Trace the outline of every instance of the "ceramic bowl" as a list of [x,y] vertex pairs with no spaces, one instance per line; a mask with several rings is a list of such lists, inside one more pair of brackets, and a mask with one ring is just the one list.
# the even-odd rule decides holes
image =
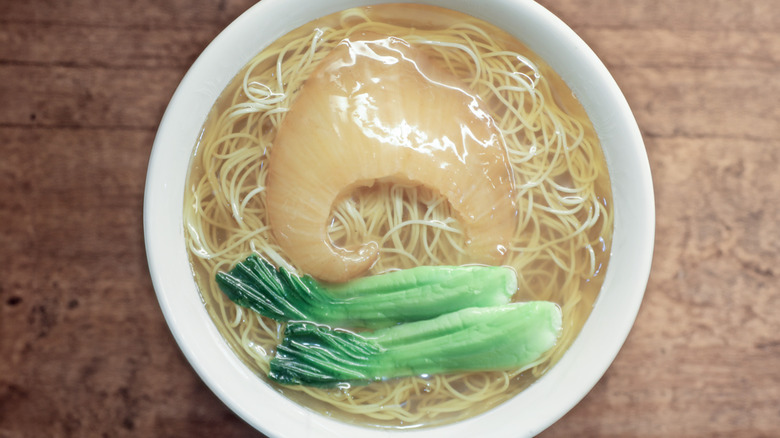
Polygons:
[[527,390],[484,414],[454,424],[414,430],[378,430],[347,424],[313,412],[287,399],[253,373],[228,347],[206,312],[194,282],[185,247],[182,211],[187,166],[204,120],[221,91],[250,58],[278,37],[316,18],[351,7],[382,3],[374,0],[262,0],[234,21],[204,50],[183,79],[172,98],[159,127],[150,160],[144,202],[144,225],[149,268],[161,309],[180,348],[200,377],[227,406],[258,430],[271,437],[354,437],[407,436],[412,437],[533,436],[551,425],[572,408],[591,390],[613,361],[631,329],[642,300],[650,268],[654,237],[654,205],[652,183],[646,152],[635,119],[618,86],[598,57],[572,30],[550,12],[531,0],[422,0],[417,2],[441,6],[478,17],[508,31],[547,61],[560,74],[580,100],[592,120],[602,144],[610,174],[615,212],[614,235],[611,259],[600,295],[581,333],[559,363]]

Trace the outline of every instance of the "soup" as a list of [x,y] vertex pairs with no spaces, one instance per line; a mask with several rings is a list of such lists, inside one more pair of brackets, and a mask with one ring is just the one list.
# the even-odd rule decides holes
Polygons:
[[[488,410],[521,392],[553,366],[576,337],[590,313],[601,286],[609,256],[612,232],[611,196],[607,169],[593,127],[572,92],[546,63],[502,30],[463,14],[435,7],[391,4],[343,11],[309,23],[281,38],[254,57],[223,92],[206,121],[192,157],[184,207],[185,233],[194,274],[206,307],[218,329],[236,354],[264,380],[285,325],[232,303],[215,283],[216,273],[227,271],[252,253],[300,275],[311,274],[296,262],[295,248],[311,244],[280,242],[277,222],[270,220],[277,203],[268,194],[276,143],[287,119],[310,110],[295,103],[322,62],[346,41],[354,45],[366,34],[392,37],[459,84],[446,87],[464,90],[476,101],[499,140],[510,180],[505,188],[511,195],[511,223],[475,225],[467,208],[483,198],[478,195],[464,206],[434,184],[419,184],[419,178],[383,177],[351,186],[323,204],[328,207],[324,240],[337,248],[355,248],[374,241],[376,258],[350,275],[363,276],[419,266],[490,263],[474,242],[500,236],[501,242],[489,241],[488,248],[502,247],[496,263],[513,268],[518,282],[512,302],[550,301],[561,307],[563,326],[557,344],[529,367],[498,371],[463,372],[393,378],[364,385],[342,385],[329,389],[268,383],[293,400],[323,414],[349,422],[378,427],[423,427],[458,421]],[[465,168],[451,177],[455,186],[496,187],[502,184],[464,182]],[[434,125],[448,123],[449,117],[431,117],[428,110],[425,120]],[[414,99],[416,94],[424,108],[424,97],[415,89],[401,91]],[[328,165],[343,169],[343,160],[332,159]],[[277,174],[277,185],[285,186],[285,174]],[[331,178],[327,172],[317,177],[322,180]],[[457,110],[446,107],[441,115]]]

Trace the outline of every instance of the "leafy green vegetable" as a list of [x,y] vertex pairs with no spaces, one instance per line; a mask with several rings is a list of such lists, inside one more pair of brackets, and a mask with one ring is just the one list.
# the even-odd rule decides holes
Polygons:
[[290,385],[298,384],[325,387],[347,382],[358,384],[394,377],[451,372],[514,369],[530,366],[555,344],[560,333],[562,318],[560,309],[555,303],[535,301],[482,308],[468,308],[427,320],[398,325],[370,332],[354,333],[308,322],[292,322],[287,325],[283,341],[277,348],[276,356],[270,361],[269,377],[277,382]]
[[344,327],[362,327],[373,328],[389,326],[401,322],[424,320],[465,308],[495,306],[508,303],[517,288],[516,274],[509,268],[482,266],[425,266],[357,279],[341,284],[320,283],[310,276],[297,277],[282,268],[276,269],[268,262],[253,254],[228,272],[217,273],[216,280],[222,291],[235,303],[250,308],[267,317],[281,321],[308,321]]

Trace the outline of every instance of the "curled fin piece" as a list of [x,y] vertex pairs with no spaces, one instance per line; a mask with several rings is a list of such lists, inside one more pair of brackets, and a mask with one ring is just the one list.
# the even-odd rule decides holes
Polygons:
[[270,224],[281,248],[305,272],[325,281],[342,282],[359,275],[371,267],[378,257],[379,249],[375,241],[356,248],[336,247],[328,237],[327,228],[335,204],[359,187],[372,185],[377,180],[410,182],[438,190],[449,202],[467,233],[470,262],[500,265],[516,225],[517,213],[513,199],[514,183],[502,137],[490,116],[482,109],[479,99],[469,94],[452,74],[436,66],[423,54],[398,38],[366,33],[342,42],[322,60],[293,103],[279,130],[270,153],[267,186],[267,205]]

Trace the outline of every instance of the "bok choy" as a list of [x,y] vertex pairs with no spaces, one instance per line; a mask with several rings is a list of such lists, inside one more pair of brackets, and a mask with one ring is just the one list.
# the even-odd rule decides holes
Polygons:
[[216,277],[217,284],[232,301],[277,321],[307,321],[343,327],[361,327],[372,328],[385,327],[402,322],[423,320],[470,307],[491,307],[508,303],[517,288],[516,273],[509,268],[486,266],[424,266],[361,278],[339,284],[322,283],[307,275],[299,277],[281,267],[277,269],[267,261],[255,255],[251,255],[228,272],[219,272]]
[[560,308],[555,303],[535,301],[524,303],[514,303],[495,307],[469,308],[450,313],[428,320],[402,324],[370,332],[356,333],[307,322],[292,322],[287,325],[282,343],[277,347],[276,355],[270,362],[269,378],[283,384],[328,387],[348,382],[363,384],[378,380],[396,377],[451,372],[515,369],[531,367],[556,343],[561,330],[562,317]]

